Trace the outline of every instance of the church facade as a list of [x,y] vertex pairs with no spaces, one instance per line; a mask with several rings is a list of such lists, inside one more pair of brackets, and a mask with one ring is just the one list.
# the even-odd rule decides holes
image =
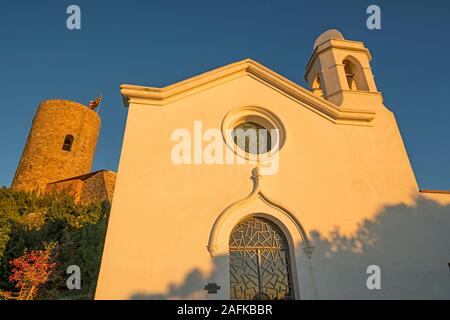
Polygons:
[[[417,183],[393,113],[384,104],[382,95],[377,89],[370,63],[372,55],[362,42],[346,40],[337,30],[329,30],[316,40],[305,74],[310,89],[304,88],[249,58],[162,88],[122,85],[121,90],[128,114],[113,201],[95,299],[329,299],[450,298],[450,193],[443,191],[421,191]],[[237,129],[245,135],[243,140],[236,139]]]

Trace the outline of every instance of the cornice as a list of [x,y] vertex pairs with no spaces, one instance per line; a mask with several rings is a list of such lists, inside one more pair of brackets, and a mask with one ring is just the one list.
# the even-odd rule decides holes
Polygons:
[[121,90],[125,106],[127,106],[131,103],[136,104],[159,106],[163,106],[175,101],[196,93],[243,76],[247,75],[269,86],[320,115],[337,124],[369,125],[376,115],[374,111],[354,109],[343,109],[322,98],[315,96],[308,90],[291,81],[266,67],[251,59],[246,59],[213,70],[185,80],[162,88],[123,84]]

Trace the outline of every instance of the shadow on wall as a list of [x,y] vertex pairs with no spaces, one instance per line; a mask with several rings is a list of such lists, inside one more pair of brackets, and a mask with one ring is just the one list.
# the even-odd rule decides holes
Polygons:
[[[209,275],[205,275],[200,269],[194,269],[186,275],[183,283],[179,285],[171,284],[167,292],[160,294],[154,294],[148,295],[139,293],[132,296],[131,299],[136,300],[154,300],[177,299],[214,299],[218,296],[214,294],[208,295],[204,289],[205,285],[211,282],[216,282],[223,277],[224,272],[228,272],[228,265],[229,261],[227,256],[217,256],[213,258],[213,270]],[[219,291],[224,290],[223,286],[227,284],[220,283],[221,288]]]
[[[415,206],[398,205],[387,207],[372,219],[363,221],[353,236],[342,236],[338,228],[325,237],[315,230],[311,232],[311,239],[315,249],[311,260],[307,259],[300,244],[296,245],[297,268],[300,284],[300,296],[304,299],[450,299],[450,271],[448,263],[450,262],[450,205],[443,206],[433,201],[422,198],[418,198]],[[207,295],[203,288],[209,282],[219,282],[223,291],[229,283],[223,283],[228,271],[228,256],[221,256],[213,258],[214,268],[211,274],[205,275],[197,268],[187,274],[183,283],[179,285],[171,284],[165,293],[150,295],[138,293],[132,296],[131,299],[215,299],[217,295]],[[367,280],[371,274],[366,273],[369,265],[378,265],[381,270],[381,289],[368,290]]]
[[[310,263],[312,267],[311,275],[312,281],[311,289],[315,291],[315,299],[450,299],[450,271],[448,263],[450,262],[450,205],[442,206],[436,202],[422,198],[418,198],[415,206],[398,205],[387,207],[372,220],[363,221],[354,235],[350,237],[341,236],[338,228],[327,237],[323,237],[317,232],[311,232],[313,244],[316,248]],[[381,289],[368,290],[367,285],[368,276],[367,267],[371,265],[378,265],[381,270]]]

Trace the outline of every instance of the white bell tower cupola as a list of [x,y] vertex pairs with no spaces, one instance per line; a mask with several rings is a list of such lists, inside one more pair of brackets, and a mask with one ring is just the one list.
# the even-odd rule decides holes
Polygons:
[[305,79],[311,87],[313,93],[325,99],[342,108],[360,110],[374,110],[383,103],[382,95],[377,89],[370,65],[371,55],[369,51],[362,42],[346,40],[338,30],[328,30],[317,38],[314,45],[314,50],[306,69]]

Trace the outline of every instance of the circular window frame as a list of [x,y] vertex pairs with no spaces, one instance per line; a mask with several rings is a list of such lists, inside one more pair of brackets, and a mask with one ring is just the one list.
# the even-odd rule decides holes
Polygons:
[[[237,155],[248,160],[257,161],[268,159],[278,153],[283,146],[286,138],[285,129],[280,119],[271,112],[264,108],[256,106],[246,106],[244,107],[239,107],[232,110],[226,115],[222,122],[222,134],[226,145]],[[239,125],[246,122],[253,122],[269,130],[276,129],[278,134],[274,136],[271,131],[269,132],[271,137],[271,149],[265,153],[255,154],[247,152],[239,147],[234,141],[232,134],[234,128]]]

